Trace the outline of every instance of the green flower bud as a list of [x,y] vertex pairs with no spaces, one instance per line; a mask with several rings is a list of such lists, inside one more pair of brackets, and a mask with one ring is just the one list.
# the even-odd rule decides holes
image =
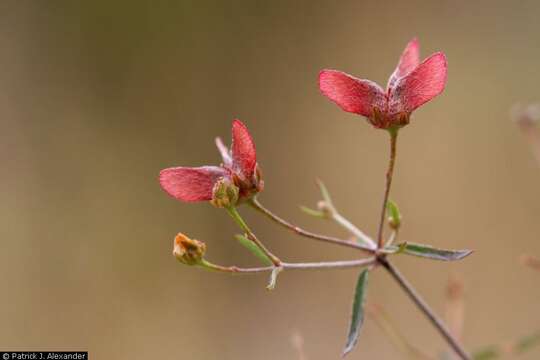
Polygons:
[[213,188],[211,204],[219,208],[227,208],[236,205],[238,201],[239,195],[239,188],[232,183],[228,178],[222,178],[217,181]]

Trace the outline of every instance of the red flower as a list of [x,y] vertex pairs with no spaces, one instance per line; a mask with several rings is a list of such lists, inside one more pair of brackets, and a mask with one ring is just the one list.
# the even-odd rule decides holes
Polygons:
[[184,167],[167,168],[161,171],[159,179],[161,187],[170,195],[179,200],[187,202],[208,201],[213,199],[216,191],[223,192],[222,184],[234,185],[237,189],[239,199],[247,199],[263,189],[263,182],[260,178],[260,173],[256,160],[256,152],[254,143],[245,125],[239,120],[234,120],[232,124],[232,145],[230,150],[226,148],[220,138],[216,138],[216,144],[223,158],[223,162],[220,166]]
[[321,92],[345,111],[358,114],[367,117],[371,124],[377,128],[386,129],[393,126],[402,126],[408,124],[410,115],[415,109],[439,95],[445,88],[447,77],[447,64],[445,55],[441,52],[437,52],[420,63],[419,56],[419,45],[417,39],[413,39],[406,47],[394,72],[390,77],[385,91],[377,84],[369,80],[359,79],[340,71],[334,70],[321,70],[319,77],[319,84]]

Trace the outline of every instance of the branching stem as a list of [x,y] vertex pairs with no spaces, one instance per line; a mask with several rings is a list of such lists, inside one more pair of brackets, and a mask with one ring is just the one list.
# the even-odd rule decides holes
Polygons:
[[299,235],[309,238],[321,241],[335,244],[348,247],[354,248],[371,254],[375,254],[375,249],[368,248],[363,245],[350,241],[345,240],[330,236],[313,233],[296,226],[281,218],[266,208],[255,198],[250,200],[249,204],[254,208],[263,214],[276,223]]
[[246,234],[249,240],[256,244],[265,255],[271,260],[275,267],[281,267],[281,260],[267,249],[264,245],[256,236],[250,229],[238,212],[236,207],[230,207],[226,209],[229,214]]

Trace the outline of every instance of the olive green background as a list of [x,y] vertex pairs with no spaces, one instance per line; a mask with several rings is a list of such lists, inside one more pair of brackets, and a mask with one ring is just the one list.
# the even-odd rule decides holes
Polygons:
[[[362,118],[341,111],[318,92],[317,77],[320,68],[335,68],[385,84],[406,42],[418,35],[423,57],[442,49],[449,61],[448,85],[443,95],[416,111],[410,125],[400,133],[395,181],[392,196],[404,213],[402,239],[451,248],[473,248],[476,253],[462,262],[449,264],[401,256],[395,261],[439,314],[444,313],[446,284],[451,275],[464,280],[466,309],[464,341],[469,350],[519,337],[540,328],[540,274],[518,264],[522,253],[539,255],[540,169],[517,127],[508,118],[512,104],[540,100],[540,2],[536,1],[37,1],[0,1],[0,287],[0,349],[89,350],[93,359],[300,359],[290,341],[294,333],[302,334],[307,360],[338,359],[344,344],[356,271],[284,272],[274,292],[265,291],[266,276],[232,276],[205,272],[179,264],[171,255],[173,237],[179,230],[207,243],[209,259],[222,264],[251,265],[258,264],[232,237],[238,231],[225,213],[204,203],[191,205],[173,201],[158,187],[158,170],[175,165],[195,166],[220,162],[212,140],[218,134],[229,142],[230,122],[236,116],[245,122],[254,136],[266,185],[261,201],[278,213],[307,228],[344,237],[343,230],[300,213],[298,204],[314,205],[319,198],[314,178],[324,179],[341,211],[368,233],[374,235],[381,201],[388,148],[386,133],[371,128]],[[443,341],[392,280],[380,270],[371,275],[368,302],[381,304],[408,339],[434,355],[446,348]],[[240,210],[266,245],[288,262],[355,258],[353,251],[297,238],[244,208]],[[370,318],[350,359],[398,359],[402,356]],[[522,359],[538,359],[540,348]]]

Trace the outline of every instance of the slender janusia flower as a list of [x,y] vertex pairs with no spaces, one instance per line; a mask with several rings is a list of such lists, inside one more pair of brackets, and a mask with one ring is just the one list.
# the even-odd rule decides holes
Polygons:
[[161,171],[159,179],[161,187],[171,196],[179,200],[187,202],[211,201],[217,206],[228,206],[235,205],[237,201],[248,199],[263,189],[263,183],[256,159],[256,152],[254,142],[245,125],[240,120],[234,120],[232,124],[232,141],[231,150],[227,149],[220,138],[216,138],[216,144],[222,156],[223,162],[220,166],[182,167],[167,168]]
[[411,112],[440,94],[445,88],[447,77],[447,64],[445,55],[440,52],[435,53],[420,63],[419,52],[419,45],[417,39],[413,39],[406,47],[394,72],[390,77],[385,91],[377,84],[369,80],[359,79],[340,71],[334,70],[321,70],[319,77],[319,84],[321,92],[345,111],[365,116],[374,127],[385,129],[392,127],[400,127],[408,124]]

